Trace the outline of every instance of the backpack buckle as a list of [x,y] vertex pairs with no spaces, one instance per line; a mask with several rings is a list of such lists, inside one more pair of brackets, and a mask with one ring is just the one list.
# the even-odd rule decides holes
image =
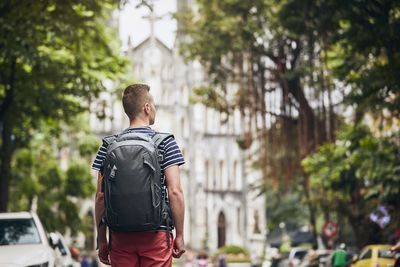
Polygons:
[[112,179],[114,179],[116,174],[117,168],[114,164],[113,167],[110,173],[110,174],[109,178]]
[[158,151],[157,154],[159,162],[162,162],[164,159],[164,155],[160,152],[162,151]]

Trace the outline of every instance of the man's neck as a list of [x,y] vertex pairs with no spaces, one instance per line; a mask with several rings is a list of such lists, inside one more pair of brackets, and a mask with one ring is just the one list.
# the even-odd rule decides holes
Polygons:
[[133,128],[147,128],[151,126],[147,124],[148,125],[144,124],[130,124],[130,126],[128,127]]
[[130,127],[133,128],[148,127],[150,127],[149,122],[147,122],[143,120],[137,120],[139,119],[130,121]]

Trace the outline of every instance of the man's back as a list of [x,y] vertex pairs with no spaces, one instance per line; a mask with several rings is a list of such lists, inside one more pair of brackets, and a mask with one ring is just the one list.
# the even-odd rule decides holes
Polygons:
[[[161,197],[162,199],[166,198],[165,191],[166,190],[165,175],[164,170],[172,165],[180,165],[184,163],[183,157],[175,140],[172,135],[168,135],[159,145],[158,148],[161,155],[163,156],[161,161],[159,162],[160,166],[160,173],[159,173],[161,181]],[[103,144],[100,148],[94,163],[92,167],[93,169],[101,171],[106,178],[110,175],[110,170],[104,170],[106,161],[107,150],[111,144],[108,142],[103,142]],[[117,135],[123,136],[131,134],[147,135],[150,138],[154,137],[157,133],[149,127],[145,127],[131,128],[131,127],[126,129]],[[170,227],[166,225],[165,221],[163,221],[158,230],[165,230]],[[126,177],[125,177],[120,177],[127,181]],[[126,206],[125,203],[121,203],[122,206]],[[124,161],[123,164],[130,164]],[[112,208],[115,209],[115,204]],[[116,171],[118,174],[119,170]],[[106,183],[107,185],[107,178]],[[107,197],[106,200],[107,203]]]

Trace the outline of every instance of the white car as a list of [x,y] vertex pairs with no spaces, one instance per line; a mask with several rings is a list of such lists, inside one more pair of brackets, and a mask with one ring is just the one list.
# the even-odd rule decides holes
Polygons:
[[61,233],[57,232],[53,233],[50,233],[50,238],[51,236],[52,240],[58,241],[55,247],[56,247],[56,255],[57,253],[56,262],[56,266],[65,267],[72,267],[74,266],[74,262],[72,258],[71,253],[64,238]]
[[301,262],[307,254],[310,249],[309,248],[299,247],[295,247],[291,249],[289,256],[289,267],[294,267],[299,266]]
[[0,267],[51,267],[55,266],[56,253],[53,247],[59,242],[53,238],[48,238],[44,229],[39,219],[35,213],[25,212],[18,212],[14,213],[0,213]]
[[295,247],[291,248],[288,258],[284,259],[280,262],[278,266],[281,267],[295,267],[299,266],[310,249],[309,248],[299,247]]

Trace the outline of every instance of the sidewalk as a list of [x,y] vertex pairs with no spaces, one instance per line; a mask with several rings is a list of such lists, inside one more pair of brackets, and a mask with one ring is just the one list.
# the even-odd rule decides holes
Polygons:
[[[229,267],[250,267],[250,264],[248,263],[230,263],[226,266]],[[185,264],[187,265],[180,265],[174,264],[171,266],[176,267],[197,267],[189,263]],[[100,267],[108,267],[110,266],[106,265],[100,263],[99,266]],[[209,266],[210,267],[212,267],[211,263]]]

